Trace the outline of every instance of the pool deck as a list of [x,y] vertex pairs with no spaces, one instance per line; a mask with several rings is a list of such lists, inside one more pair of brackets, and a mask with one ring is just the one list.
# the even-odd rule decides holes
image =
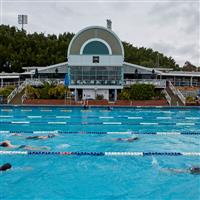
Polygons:
[[[113,105],[110,107],[121,108],[125,108],[142,109],[161,109],[165,110],[172,109],[181,109],[183,110],[196,109],[200,110],[200,106],[168,106],[170,105],[164,106],[135,106],[117,105]],[[34,104],[21,104],[17,105],[11,104],[0,104],[0,108],[6,107],[9,108],[22,107],[26,108],[31,107],[39,107],[60,108],[81,108],[84,106],[82,105],[46,105],[42,104],[38,105]],[[89,107],[94,108],[106,108],[109,106],[105,105],[92,105]]]
[[85,105],[94,106],[133,106],[168,106],[168,104],[166,100],[149,100],[139,101],[141,100],[134,101],[122,100],[118,100],[114,102],[110,102],[106,100],[91,100],[75,102],[76,101],[66,101],[62,99],[63,100],[49,99],[29,99],[24,101],[24,104],[31,105],[70,105],[81,106],[87,104]]

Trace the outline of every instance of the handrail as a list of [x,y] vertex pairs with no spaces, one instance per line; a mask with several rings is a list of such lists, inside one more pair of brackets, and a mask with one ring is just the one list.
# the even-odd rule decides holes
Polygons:
[[173,94],[178,96],[178,97],[185,106],[186,100],[186,99],[180,91],[181,90],[179,90],[173,86],[174,85],[170,82],[172,81],[168,81],[169,83],[169,87],[173,93]]
[[7,102],[9,105],[10,101],[14,98],[14,95],[15,97],[18,92],[18,88],[16,87],[10,94],[7,98]]
[[29,80],[25,80],[20,86],[15,88],[10,94],[7,98],[7,103],[9,104],[14,97],[19,93],[23,91],[22,90],[31,82]]
[[151,84],[157,87],[167,88],[166,87],[166,80],[154,79],[124,79],[124,83],[125,85],[129,85],[138,83],[142,84],[141,83],[147,84]]
[[167,101],[170,106],[171,106],[171,98],[167,91],[165,89],[163,92]]
[[22,105],[23,104],[25,99],[27,98],[26,94],[22,95],[21,100]]

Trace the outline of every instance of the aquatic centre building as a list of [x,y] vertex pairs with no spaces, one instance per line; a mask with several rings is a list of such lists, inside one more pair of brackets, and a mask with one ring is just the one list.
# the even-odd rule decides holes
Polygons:
[[[87,99],[95,99],[98,95],[102,95],[104,99],[114,101],[117,99],[117,95],[123,88],[135,83],[152,83],[159,89],[166,89],[166,80],[170,81],[175,86],[200,86],[200,72],[184,72],[164,71],[160,69],[154,69],[125,62],[124,61],[124,50],[122,42],[118,37],[111,29],[111,25],[109,22],[106,27],[96,26],[92,26],[82,29],[74,36],[69,45],[67,55],[67,62],[57,64],[45,67],[30,67],[24,68],[26,72],[13,76],[16,80],[25,80],[26,78],[33,79],[37,68],[37,76],[40,80],[47,79],[56,79],[67,82],[68,87],[73,91],[76,101]],[[1,85],[2,87],[7,80],[1,74]]]

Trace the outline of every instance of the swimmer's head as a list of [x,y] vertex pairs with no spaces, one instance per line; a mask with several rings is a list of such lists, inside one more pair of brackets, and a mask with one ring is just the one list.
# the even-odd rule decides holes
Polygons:
[[7,163],[5,164],[0,167],[0,171],[5,171],[11,168],[12,167],[10,163]]
[[200,174],[200,167],[191,167],[190,169],[190,173],[193,174]]
[[55,137],[55,134],[48,134],[48,138],[52,138]]
[[123,139],[121,138],[116,138],[116,141],[123,141]]
[[129,142],[132,142],[139,139],[138,137],[133,137],[135,138],[129,138],[125,141]]
[[0,145],[2,147],[7,147],[11,145],[10,142],[11,141],[5,140],[7,141],[3,141]]

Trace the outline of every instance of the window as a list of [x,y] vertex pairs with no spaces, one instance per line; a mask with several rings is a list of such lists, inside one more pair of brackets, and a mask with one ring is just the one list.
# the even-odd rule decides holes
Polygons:
[[84,55],[109,55],[109,51],[106,45],[103,43],[99,41],[92,41],[90,42],[84,47],[83,52]]
[[73,83],[78,85],[82,83],[89,85],[121,85],[122,83],[122,67],[106,66],[94,66],[88,67],[90,66],[86,66],[82,67],[70,67],[70,79]]
[[99,63],[99,56],[93,56],[93,63]]

